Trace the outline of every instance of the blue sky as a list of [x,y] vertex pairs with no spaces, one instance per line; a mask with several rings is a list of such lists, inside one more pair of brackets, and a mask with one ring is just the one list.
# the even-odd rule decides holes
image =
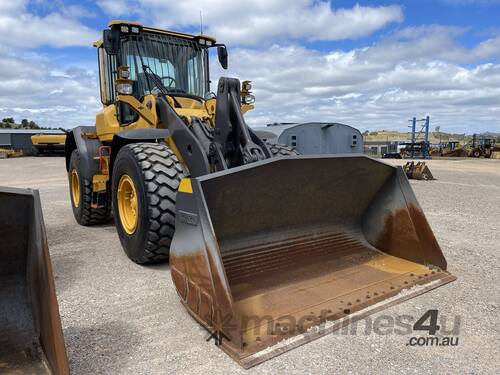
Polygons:
[[[397,4],[401,6],[405,15],[403,22],[390,25],[365,36],[356,38],[332,41],[314,42],[303,40],[301,44],[322,51],[328,51],[332,49],[350,49],[372,44],[392,31],[403,27],[440,24],[461,27],[468,30],[457,37],[457,41],[466,46],[471,46],[483,40],[485,36],[492,36],[500,33],[500,1],[434,0],[390,1],[358,1],[341,0],[337,1],[330,1],[332,8],[351,8],[357,4],[369,6],[388,6]],[[109,13],[104,10],[94,1],[62,1],[65,6],[78,6],[88,10],[88,16],[81,19],[82,23],[92,29],[100,30],[106,26],[110,19]],[[40,53],[44,53],[55,58],[61,58],[68,55],[77,58],[83,66],[91,66],[95,63],[93,50],[90,46],[86,47],[69,48],[63,51],[44,46],[38,49]],[[38,16],[46,16],[58,8],[59,4],[55,2],[33,2],[29,8]],[[197,24],[195,27],[187,26],[177,28],[183,31],[197,33],[199,29]],[[200,20],[196,19],[192,22],[196,24]],[[498,57],[494,57],[494,61],[498,63]]]
[[223,74],[253,80],[256,98],[256,109],[246,117],[251,126],[278,121],[336,121],[348,123],[361,129],[405,129],[407,118],[430,115],[432,125],[453,132],[500,131],[500,0],[381,1],[257,0],[252,1],[216,0],[108,0],[90,1],[0,0],[0,117],[30,118],[44,125],[69,127],[91,123],[100,106],[98,97],[96,51],[90,46],[110,19],[131,19],[153,26],[191,32],[199,31],[199,11],[203,13],[205,32],[228,44],[230,55],[230,69],[224,73],[213,60],[213,77]]

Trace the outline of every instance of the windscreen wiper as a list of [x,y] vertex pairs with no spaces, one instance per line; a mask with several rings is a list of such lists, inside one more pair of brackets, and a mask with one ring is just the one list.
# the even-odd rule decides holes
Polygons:
[[[163,84],[161,80],[152,70],[148,65],[142,65],[144,73],[147,74],[147,78],[152,80],[153,82],[156,86],[164,95],[168,95],[168,91],[166,87]],[[150,76],[148,75],[148,71],[149,71]]]
[[[148,79],[151,79],[156,86],[161,92],[164,96],[168,96],[172,97],[173,100],[176,107],[180,108],[182,107],[180,103],[169,93],[167,89],[163,84],[161,80],[152,70],[148,65],[142,64],[143,70],[146,75],[147,75]],[[149,69],[149,74],[148,72]]]
[[152,70],[148,65],[143,65],[143,70],[146,74],[150,73],[149,77],[158,88],[162,93],[162,94],[170,96],[173,98],[175,103],[180,107],[181,107],[179,103],[175,100],[175,96],[191,98],[199,101],[203,103],[203,98],[193,94],[187,93],[184,89],[175,88],[171,90],[167,89],[161,80]]

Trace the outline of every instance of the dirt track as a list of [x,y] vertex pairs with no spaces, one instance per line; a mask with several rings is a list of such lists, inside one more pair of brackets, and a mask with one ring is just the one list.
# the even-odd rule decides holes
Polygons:
[[[412,185],[448,261],[449,271],[459,278],[455,282],[372,316],[372,320],[381,315],[397,316],[410,315],[416,319],[429,309],[438,309],[440,314],[451,319],[458,315],[461,320],[458,347],[411,347],[406,345],[411,335],[363,335],[364,324],[359,326],[357,335],[338,334],[330,335],[294,350],[247,371],[242,369],[214,345],[205,341],[207,334],[186,312],[180,303],[172,284],[167,264],[143,267],[130,262],[122,251],[113,224],[94,227],[79,227],[74,220],[70,206],[63,157],[0,159],[0,186],[40,188],[67,349],[73,374],[185,374],[240,373],[244,374],[287,373],[305,374],[310,373],[500,373],[499,331],[500,269],[500,160],[431,160],[429,165],[437,181],[412,181]],[[390,160],[391,164],[403,164],[401,160]]]

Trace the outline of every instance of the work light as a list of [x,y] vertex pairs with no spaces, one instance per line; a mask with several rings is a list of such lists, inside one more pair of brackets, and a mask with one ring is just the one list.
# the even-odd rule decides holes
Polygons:
[[255,101],[255,96],[251,94],[248,94],[242,97],[243,104],[253,104]]
[[119,94],[124,95],[131,95],[133,91],[133,88],[132,83],[117,83],[116,86],[116,90]]

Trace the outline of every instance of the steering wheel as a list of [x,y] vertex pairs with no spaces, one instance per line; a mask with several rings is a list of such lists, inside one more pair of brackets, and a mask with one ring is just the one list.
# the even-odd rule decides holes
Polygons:
[[173,85],[171,84],[175,84],[174,87],[178,85],[176,85],[176,81],[173,77],[169,76],[163,76],[159,78],[162,82],[163,84],[163,80],[167,79],[171,80],[164,86],[169,88]]

